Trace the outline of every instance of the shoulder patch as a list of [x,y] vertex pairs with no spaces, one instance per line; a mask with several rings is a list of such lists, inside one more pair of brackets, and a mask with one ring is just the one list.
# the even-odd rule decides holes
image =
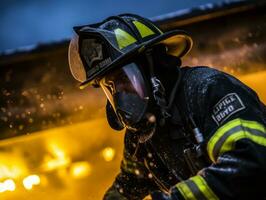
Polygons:
[[212,113],[212,117],[217,124],[218,126],[228,118],[234,114],[246,108],[239,96],[235,93],[229,93],[221,99],[219,101],[213,108]]

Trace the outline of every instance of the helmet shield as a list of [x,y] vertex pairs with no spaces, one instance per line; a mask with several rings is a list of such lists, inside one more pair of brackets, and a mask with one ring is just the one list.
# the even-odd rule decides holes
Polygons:
[[86,79],[86,71],[82,62],[79,52],[79,37],[76,33],[71,40],[70,43],[68,51],[68,57],[70,69],[72,74],[75,79],[81,82],[85,81]]
[[148,103],[149,98],[147,88],[142,74],[139,68],[136,63],[130,63],[121,68],[119,68],[105,75],[100,81],[100,85],[119,118],[127,127],[131,127],[142,119],[146,111]]

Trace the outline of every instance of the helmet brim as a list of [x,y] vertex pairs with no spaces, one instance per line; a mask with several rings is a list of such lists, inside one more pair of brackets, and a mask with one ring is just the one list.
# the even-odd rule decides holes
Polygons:
[[81,89],[91,84],[92,80],[99,76],[102,76],[109,71],[115,68],[120,66],[120,67],[131,58],[141,53],[155,45],[160,44],[164,44],[167,48],[167,52],[172,55],[181,58],[187,54],[191,49],[193,44],[192,38],[185,31],[179,30],[173,30],[167,32],[137,46],[132,50],[129,52],[122,55],[116,59],[108,66],[107,66],[100,71],[99,71],[86,80],[79,85]]

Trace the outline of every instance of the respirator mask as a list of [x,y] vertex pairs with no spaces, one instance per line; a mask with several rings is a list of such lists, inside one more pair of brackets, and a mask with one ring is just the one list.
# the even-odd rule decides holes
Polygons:
[[150,93],[149,89],[149,85],[145,79],[143,75],[140,64],[136,62],[132,62],[125,65],[124,66],[113,71],[104,76],[99,82],[100,86],[104,92],[107,97],[108,101],[106,106],[107,116],[108,121],[111,127],[117,130],[121,130],[125,127],[132,132],[139,133],[140,138],[140,142],[145,142],[144,140],[148,139],[153,134],[155,130],[156,124],[156,120],[155,115],[148,112],[151,102]]
[[[168,111],[171,103],[166,101],[165,89],[159,78],[156,77],[154,70],[154,55],[163,55],[161,49],[158,54],[153,48],[149,51],[145,52],[145,55],[141,58],[136,58],[134,62],[130,62],[121,67],[110,72],[100,79],[99,84],[107,97],[108,101],[106,107],[107,118],[110,126],[116,130],[121,130],[125,127],[129,130],[138,134],[139,136],[140,142],[145,142],[152,136],[155,131],[157,124],[161,126],[165,125],[165,121],[170,115]],[[174,68],[178,68],[177,62],[172,65]],[[169,63],[167,63],[168,67]]]

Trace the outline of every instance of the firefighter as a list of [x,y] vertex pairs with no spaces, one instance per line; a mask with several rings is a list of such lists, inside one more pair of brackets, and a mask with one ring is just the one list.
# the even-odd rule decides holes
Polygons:
[[89,25],[74,27],[75,35],[69,45],[69,62],[71,71],[75,79],[81,82],[81,88],[91,85],[96,88],[101,88],[107,97],[106,112],[108,123],[115,130],[126,129],[124,144],[124,155],[121,165],[121,170],[113,184],[107,191],[102,199],[109,200],[131,200],[142,199],[149,194],[155,199],[173,200],[240,199],[263,199],[266,195],[265,185],[266,175],[266,109],[254,91],[232,76],[212,68],[202,66],[192,67],[181,67],[181,58],[189,52],[192,46],[192,39],[185,31],[175,30],[163,33],[157,26],[147,19],[131,14],[125,14],[110,17],[100,23]]

